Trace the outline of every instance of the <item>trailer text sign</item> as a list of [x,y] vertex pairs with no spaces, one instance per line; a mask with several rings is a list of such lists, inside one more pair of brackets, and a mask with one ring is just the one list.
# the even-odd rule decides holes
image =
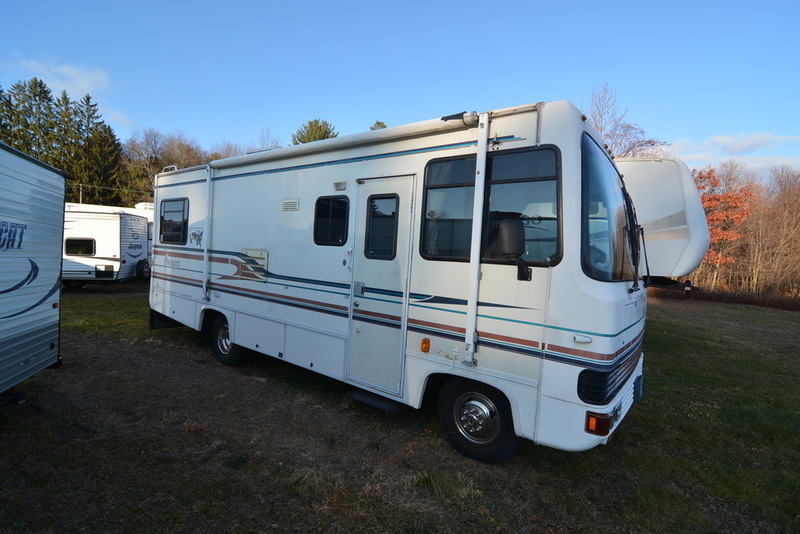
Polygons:
[[25,230],[26,230],[28,225],[4,221],[0,221],[0,251],[5,251],[11,248],[21,249]]

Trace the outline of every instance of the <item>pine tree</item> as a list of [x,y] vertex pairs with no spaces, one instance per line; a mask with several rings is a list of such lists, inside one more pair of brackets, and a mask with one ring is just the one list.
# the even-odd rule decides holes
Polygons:
[[77,126],[77,105],[69,99],[66,91],[62,91],[61,96],[55,101],[55,111],[57,119],[55,133],[58,141],[57,154],[54,158],[53,163],[54,166],[64,171],[69,175],[73,175],[73,168],[77,152],[80,146],[81,142]]
[[[130,189],[122,158],[122,147],[112,129],[104,123],[97,105],[87,93],[80,102],[72,102],[64,90],[56,101],[44,82],[34,77],[26,82],[17,82],[7,91],[0,89],[0,140],[28,154],[65,171],[70,178],[66,200],[108,204],[118,204],[134,198],[132,194],[121,191]],[[146,193],[138,196],[135,200],[149,197]]]
[[89,94],[86,94],[77,105],[77,122],[76,127],[80,142],[75,155],[72,176],[77,183],[83,185],[82,202],[116,205],[121,204],[123,196],[119,189],[124,189],[122,166],[122,152],[121,145],[112,130],[101,118],[98,107]]
[[7,142],[6,139],[8,139],[11,126],[11,121],[12,109],[10,97],[0,85],[0,140]]
[[15,148],[52,165],[57,154],[57,141],[55,137],[55,127],[56,123],[54,103],[51,92],[44,82],[37,78],[33,78],[27,82],[19,82],[13,85],[9,91],[11,110],[7,143]]
[[336,132],[334,126],[326,121],[318,119],[314,119],[307,122],[298,129],[296,133],[292,135],[292,144],[296,145],[329,138],[334,138],[338,136],[338,132]]

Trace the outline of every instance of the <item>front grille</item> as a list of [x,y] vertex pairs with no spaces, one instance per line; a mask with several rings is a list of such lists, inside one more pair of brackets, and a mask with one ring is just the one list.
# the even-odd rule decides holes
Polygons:
[[588,369],[581,372],[578,381],[578,396],[584,402],[595,405],[606,405],[615,397],[635,370],[641,356],[640,345],[637,344],[627,357],[608,369],[600,370]]

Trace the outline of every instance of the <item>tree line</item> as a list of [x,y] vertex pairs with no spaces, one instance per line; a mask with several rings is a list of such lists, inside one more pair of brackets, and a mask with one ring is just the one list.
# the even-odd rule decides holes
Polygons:
[[[183,168],[204,164],[213,160],[247,153],[247,147],[231,143],[221,143],[207,151],[183,133],[164,134],[154,129],[137,130],[123,144],[101,117],[97,105],[88,93],[78,101],[72,101],[64,90],[56,99],[42,80],[33,78],[16,83],[6,90],[0,85],[0,140],[11,146],[66,172],[68,176],[67,201],[125,206],[152,199],[154,176],[168,166]],[[711,246],[702,264],[691,276],[693,283],[704,288],[765,293],[800,298],[800,218],[797,213],[800,202],[800,170],[786,167],[773,168],[768,181],[760,181],[740,163],[731,160],[718,166],[692,170],[704,206],[711,234]],[[616,157],[657,156],[669,151],[667,143],[647,136],[645,130],[627,119],[627,111],[619,106],[615,93],[607,84],[593,91],[588,119],[606,141],[608,150]],[[292,136],[292,143],[297,144],[339,136],[333,125],[321,119],[313,119],[303,124]],[[259,147],[277,146],[276,140],[263,131],[253,145]],[[385,129],[386,123],[377,120],[369,129]]]
[[695,285],[705,289],[765,294],[800,299],[800,196],[800,170],[785,166],[772,167],[768,182],[760,181],[740,163],[733,159],[718,166],[694,170],[693,175],[702,199],[711,235],[711,246],[701,265],[690,277]]
[[[0,86],[0,141],[64,171],[68,177],[66,201],[130,207],[138,202],[152,201],[155,175],[170,166],[184,168],[204,164],[213,160],[245,154],[250,147],[226,142],[205,150],[194,140],[181,132],[166,134],[151,128],[136,130],[126,142],[121,142],[111,127],[104,121],[96,103],[88,93],[78,101],[72,100],[64,90],[57,98],[41,79],[33,79],[17,82],[7,89]],[[292,137],[295,144],[338,136],[335,128],[325,120],[315,119],[304,124]],[[277,142],[268,132],[263,131],[252,145],[257,148],[277,146]]]

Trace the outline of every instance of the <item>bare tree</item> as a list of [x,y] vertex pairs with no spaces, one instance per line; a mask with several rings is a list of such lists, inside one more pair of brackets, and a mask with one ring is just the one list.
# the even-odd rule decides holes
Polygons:
[[136,130],[124,145],[124,151],[129,171],[137,183],[146,184],[150,189],[154,189],[154,176],[162,170],[165,165],[164,161],[167,148],[167,137],[155,129],[149,128],[142,130]]
[[230,142],[222,142],[214,145],[208,155],[208,160],[210,161],[232,157],[245,154],[247,150],[243,145]]
[[166,149],[163,156],[165,165],[174,165],[178,168],[186,168],[206,163],[207,155],[196,140],[189,137],[182,132],[176,132],[169,135],[166,139]]
[[601,89],[594,88],[591,99],[589,122],[601,135],[614,157],[652,156],[660,154],[667,143],[657,139],[649,138],[641,127],[627,120],[627,110],[620,107],[617,101],[616,92],[609,88],[608,84],[604,84]]

